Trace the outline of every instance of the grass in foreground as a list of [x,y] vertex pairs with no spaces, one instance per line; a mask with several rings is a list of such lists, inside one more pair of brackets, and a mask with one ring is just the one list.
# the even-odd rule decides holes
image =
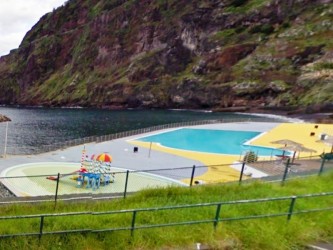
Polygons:
[[[132,238],[129,231],[108,232],[95,234],[86,234],[46,235],[42,237],[40,243],[37,236],[0,239],[2,249],[193,249],[197,241],[216,249],[301,249],[305,244],[321,240],[333,240],[333,214],[331,209],[327,211],[294,215],[288,223],[286,216],[236,221],[220,222],[214,231],[212,223],[136,230]],[[126,209],[146,208],[179,205],[267,198],[326,192],[333,192],[333,172],[318,177],[288,181],[284,187],[277,183],[273,184],[256,182],[239,186],[238,184],[226,185],[198,186],[191,188],[170,188],[145,190],[125,199],[107,201],[80,203],[59,203],[55,211],[53,204],[47,203],[36,205],[18,205],[1,207],[0,216],[88,211],[112,211]],[[94,229],[116,227],[130,227],[132,218],[132,213],[126,214],[95,216],[91,215],[45,218],[44,231],[54,231],[89,228]],[[136,225],[168,223],[176,221],[201,220],[215,218],[216,206],[149,212],[138,212],[136,220]],[[237,217],[252,215],[283,213],[288,212],[290,201],[283,201],[230,205],[222,205],[220,218]],[[40,219],[25,219],[23,220],[1,220],[0,225],[0,234],[27,232],[38,232]],[[302,199],[296,201],[295,210],[333,207],[332,195],[320,198]]]

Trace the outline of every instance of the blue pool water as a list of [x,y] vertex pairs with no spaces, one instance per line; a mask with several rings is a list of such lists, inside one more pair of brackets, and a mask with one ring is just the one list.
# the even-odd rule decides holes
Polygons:
[[162,145],[167,147],[185,150],[202,152],[223,154],[238,155],[247,151],[251,150],[257,153],[257,155],[264,156],[268,156],[282,154],[282,150],[264,147],[245,145],[243,144],[260,134],[260,132],[244,131],[216,130],[182,128],[177,130],[167,132],[145,137],[137,139],[140,141],[160,143]]

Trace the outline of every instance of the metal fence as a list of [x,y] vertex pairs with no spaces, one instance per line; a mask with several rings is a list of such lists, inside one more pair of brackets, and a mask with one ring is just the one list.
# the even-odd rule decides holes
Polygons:
[[[324,206],[320,203],[314,207],[304,209],[305,200],[310,199],[324,199],[333,195],[333,192],[325,193],[283,197],[258,199],[220,202],[163,207],[124,210],[100,212],[93,212],[89,211],[85,212],[67,213],[43,214],[19,216],[4,216],[0,217],[1,225],[1,231],[0,238],[19,236],[37,236],[40,238],[44,235],[78,233],[94,233],[124,231],[130,231],[132,237],[136,230],[142,229],[189,225],[204,224],[211,223],[215,230],[220,222],[237,221],[278,217],[286,217],[288,222],[295,215],[321,211],[326,211],[333,210],[333,207]],[[258,211],[269,211],[267,210],[253,208],[253,206],[258,207],[268,206],[271,208],[271,202],[280,204],[273,209],[270,209],[270,213],[258,213]],[[191,212],[186,217],[182,211],[191,209]],[[202,211],[204,208],[208,213],[195,213],[196,209]],[[297,207],[297,200],[302,200],[302,206]],[[22,220],[34,221],[31,223],[22,223]],[[228,213],[228,209],[233,209],[233,214]],[[6,227],[7,223],[11,225],[8,230]],[[166,216],[170,211],[173,216]],[[68,219],[59,219],[57,218],[71,217]],[[15,221],[18,223],[11,223]]]
[[[118,139],[145,133],[166,129],[189,126],[205,125],[210,124],[226,123],[245,122],[255,121],[256,122],[272,122],[272,119],[257,117],[259,118],[239,119],[221,119],[209,120],[189,121],[177,123],[159,125],[145,128],[141,128],[134,130],[126,131],[107,135],[99,136],[89,136],[91,137],[80,138],[68,141],[56,143],[49,145],[45,145],[37,147],[30,147],[29,149],[22,147],[13,147],[7,146],[6,150],[6,154],[12,155],[23,154],[38,154],[53,151],[60,149],[64,149],[70,147],[96,142],[96,143]],[[0,148],[1,152],[5,150]]]
[[[293,159],[248,162],[242,162],[208,166],[194,166],[175,168],[129,171],[131,170],[118,171],[114,172],[112,178],[107,181],[101,175],[97,180],[93,176],[89,180],[87,176],[85,181],[81,179],[79,173],[62,173],[45,175],[23,176],[0,177],[0,182],[11,188],[13,193],[17,192],[22,196],[31,196],[28,198],[13,197],[0,199],[0,204],[40,201],[42,200],[51,201],[57,203],[57,200],[80,199],[106,199],[116,197],[125,197],[130,194],[146,188],[154,188],[163,186],[176,185],[182,184],[184,186],[191,187],[195,185],[218,183],[247,182],[260,180],[265,182],[270,181],[281,182],[283,185],[287,180],[304,176],[315,175],[319,175],[326,171],[333,170],[333,162],[316,156]],[[152,178],[157,177],[163,180],[178,180],[179,182],[146,183],[144,177]],[[228,180],[225,172],[230,174],[230,167],[235,169],[235,173],[239,173],[239,176],[234,176],[232,180]],[[207,176],[204,181],[199,178],[209,169],[213,172],[211,179]]]

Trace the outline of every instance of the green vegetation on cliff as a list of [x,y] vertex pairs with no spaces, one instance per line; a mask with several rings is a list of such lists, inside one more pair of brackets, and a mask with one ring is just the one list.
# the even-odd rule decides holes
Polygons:
[[187,108],[222,108],[242,106],[265,107],[273,107],[319,105],[332,104],[333,98],[328,92],[333,88],[333,53],[332,30],[333,3],[325,0],[225,0],[221,1],[209,0],[127,0],[87,0],[83,1],[69,0],[61,7],[43,16],[40,20],[26,35],[19,48],[0,59],[0,103],[59,105],[80,105],[85,106]]

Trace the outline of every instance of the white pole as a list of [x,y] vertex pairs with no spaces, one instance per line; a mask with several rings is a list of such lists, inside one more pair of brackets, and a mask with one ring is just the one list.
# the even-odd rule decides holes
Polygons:
[[7,120],[6,125],[5,140],[4,155],[3,157],[6,158],[7,143],[8,131],[8,123],[9,123]]
[[151,150],[152,146],[152,142],[150,142],[149,154],[148,156],[150,159]]

